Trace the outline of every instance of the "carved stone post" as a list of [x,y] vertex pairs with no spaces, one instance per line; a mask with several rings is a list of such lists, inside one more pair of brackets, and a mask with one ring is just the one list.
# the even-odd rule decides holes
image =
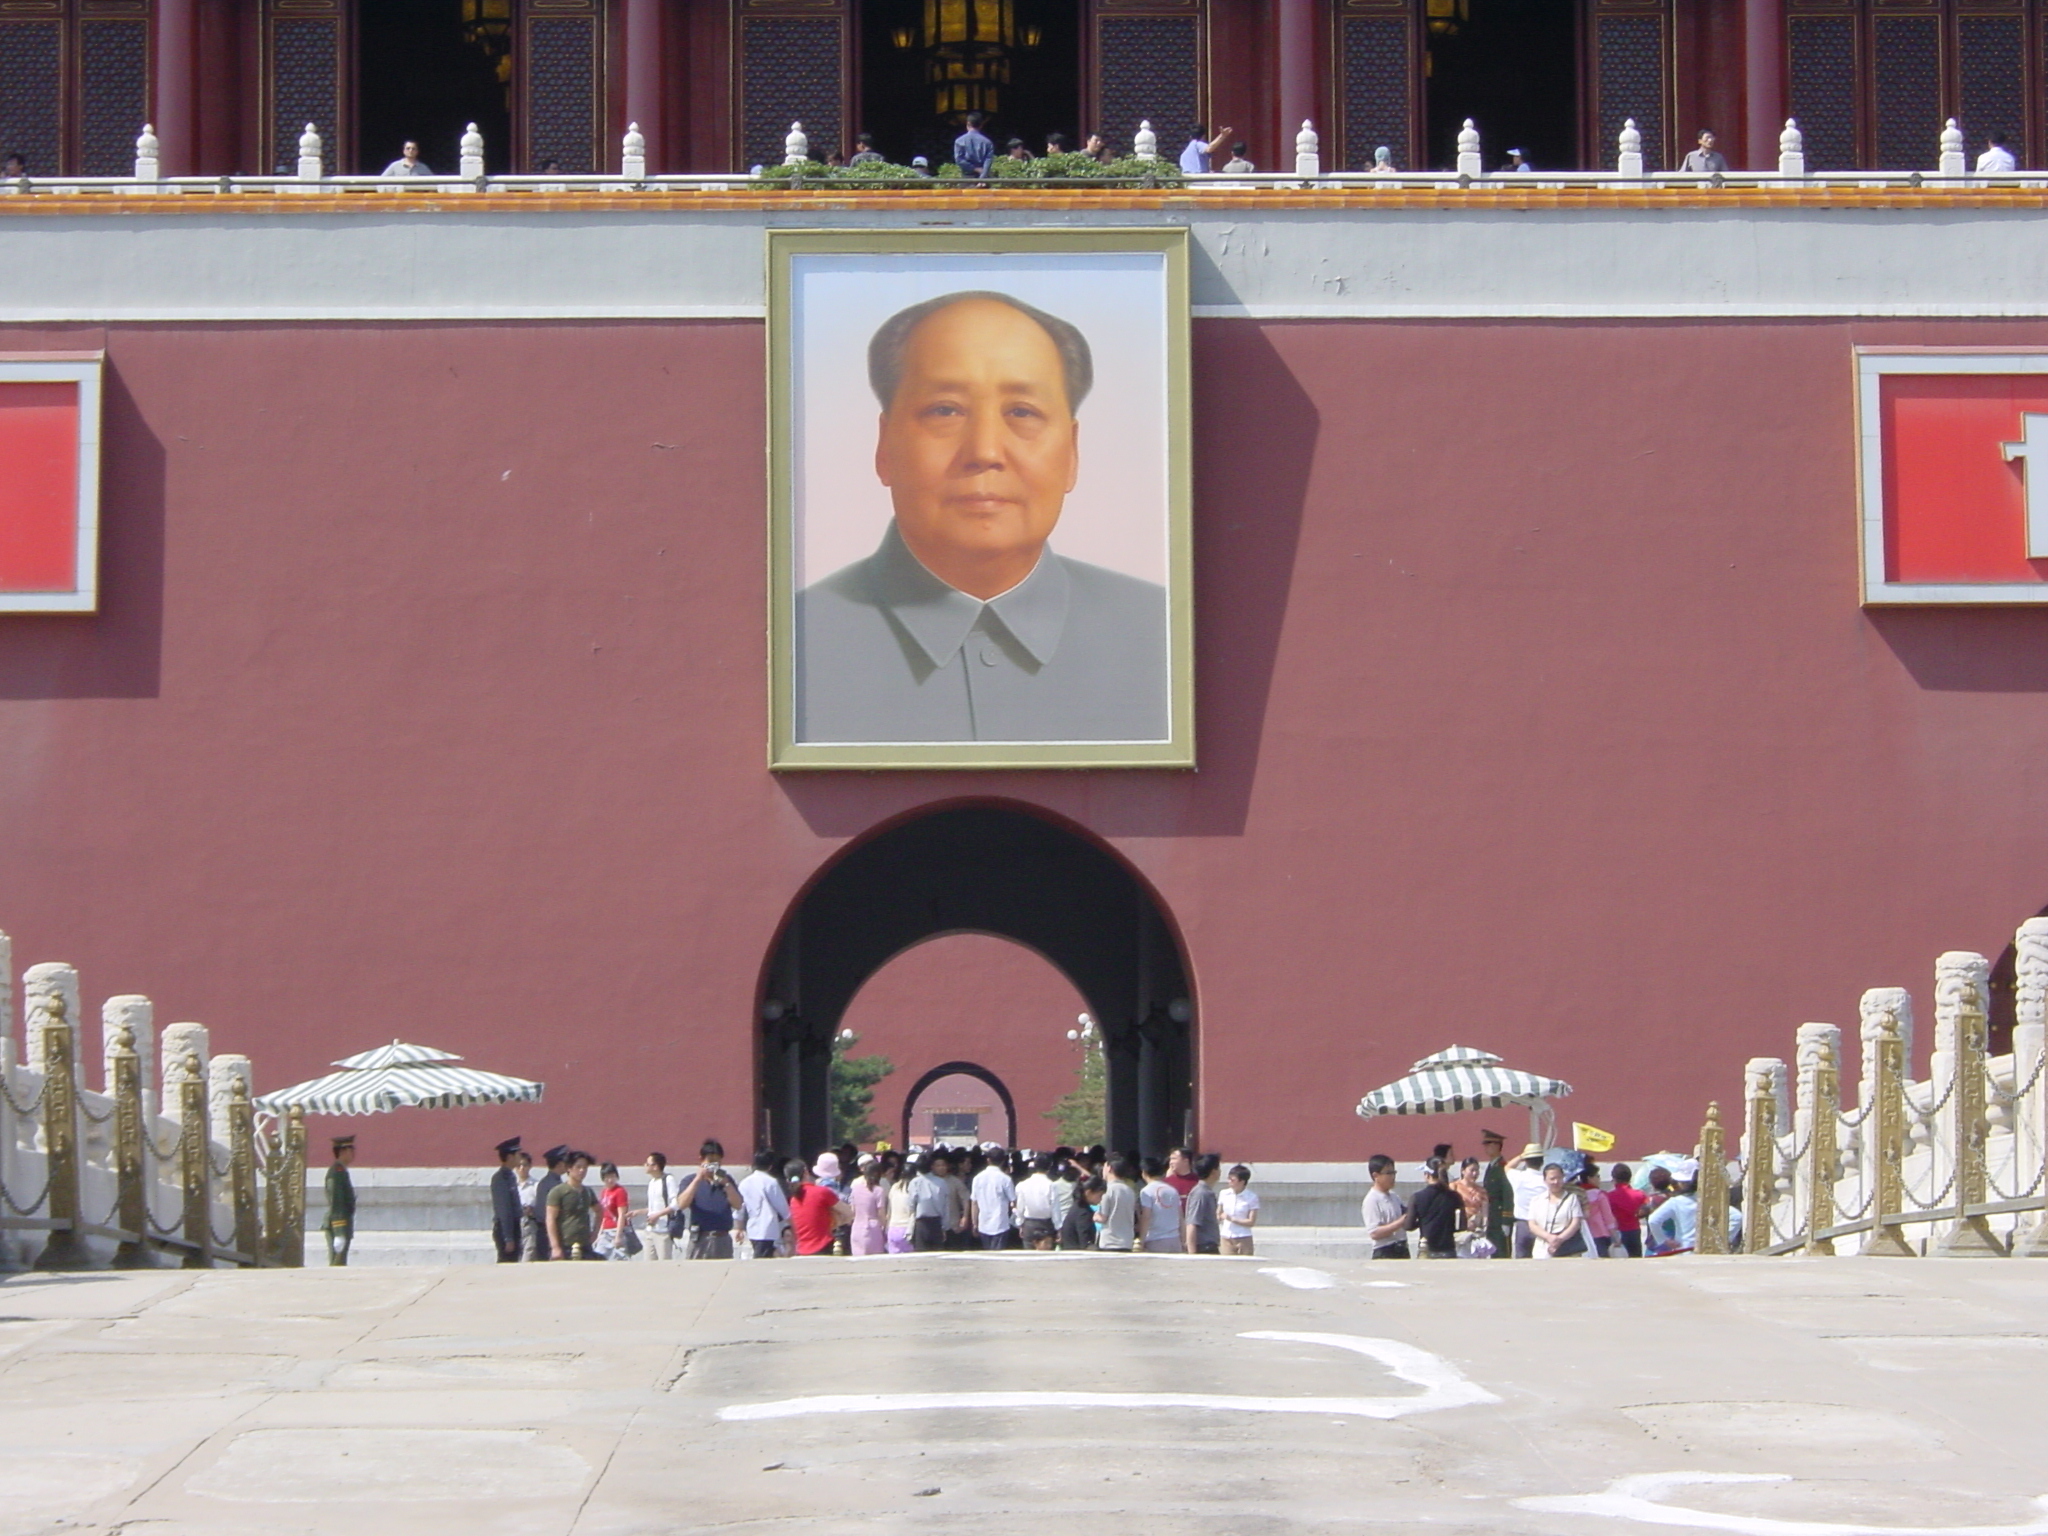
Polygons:
[[279,1172],[280,1190],[282,1261],[285,1267],[303,1267],[304,1257],[306,1150],[306,1133],[302,1108],[295,1106],[288,1109],[283,1128],[283,1154]]
[[809,143],[800,121],[793,121],[789,132],[785,139],[785,165],[801,165],[809,159]]
[[1985,1203],[1989,1195],[1986,1159],[1988,1066],[1986,1037],[1989,963],[1983,956],[1968,952],[1949,952],[1938,958],[1936,988],[1937,1029],[1952,1055],[1954,1074],[1951,1109],[1954,1144],[1954,1197],[1959,1214],[1958,1222],[1936,1251],[1943,1256],[2005,1256],[2004,1246],[1991,1231],[1985,1216],[1968,1214],[1968,1207]]
[[1728,1224],[1727,1172],[1723,1129],[1717,1101],[1709,1104],[1699,1143],[1699,1176],[1696,1188],[1697,1209],[1696,1254],[1725,1255],[1729,1252]]
[[640,129],[638,122],[631,122],[622,141],[621,174],[623,179],[634,182],[643,181],[647,176],[646,140]]
[[40,1270],[82,1267],[88,1258],[77,1226],[81,1218],[76,1082],[73,1073],[72,1030],[63,994],[53,990],[31,1000],[39,1021],[33,1031],[41,1049],[40,1064],[45,1078],[42,1103],[43,1136],[48,1184],[46,1211],[54,1224],[34,1267]]
[[324,146],[323,141],[314,124],[309,122],[299,139],[298,148],[297,176],[300,181],[319,182],[324,176],[323,156]]
[[1457,138],[1457,172],[1462,177],[1477,178],[1483,174],[1483,167],[1480,135],[1473,120],[1465,119]]
[[1961,177],[1967,173],[1967,162],[1964,136],[1955,118],[1949,118],[1946,122],[1939,138],[1939,174],[1944,177]]
[[459,173],[461,177],[472,182],[480,180],[484,175],[484,141],[475,122],[468,124],[459,144]]
[[146,123],[135,142],[134,179],[140,183],[154,184],[161,181],[160,142],[152,125]]
[[[15,1046],[12,1024],[14,1001],[14,978],[11,938],[4,932],[0,932],[0,1072],[4,1072],[16,1065]],[[4,1107],[0,1107],[0,1113],[5,1113]]]
[[1643,180],[1645,173],[1645,166],[1642,143],[1642,136],[1635,119],[1631,117],[1626,119],[1618,139],[1617,158],[1617,173],[1623,180]]
[[1810,1111],[1803,1179],[1806,1198],[1806,1240],[1803,1252],[1809,1256],[1832,1256],[1836,1251],[1832,1240],[1821,1235],[1834,1226],[1835,1187],[1839,1172],[1837,1141],[1839,1094],[1835,1051],[1840,1032],[1826,1025],[1832,1038],[1820,1038],[1812,1065],[1803,1076],[1805,1087],[1801,1105]]
[[[2043,1174],[2043,1160],[2048,1158],[2048,1060],[2043,1059],[2048,1049],[2048,918],[2032,918],[2021,925],[2016,936],[2016,994],[2012,1052],[2016,1090],[2032,1082],[2013,1104],[2013,1188],[2023,1190],[2038,1177],[2048,1185],[2048,1174]],[[2048,1257],[2048,1210],[2015,1234],[2014,1256]]]
[[1157,135],[1148,119],[1143,119],[1133,137],[1133,153],[1136,159],[1146,161],[1154,161],[1158,159],[1157,146]]
[[112,1263],[115,1268],[145,1267],[148,1212],[147,1172],[143,1156],[144,1112],[142,1093],[143,1056],[137,1048],[140,1036],[148,1033],[151,1005],[146,998],[129,996],[110,999],[103,1009],[107,1093],[113,1104],[114,1124],[113,1161],[117,1190],[115,1225],[132,1236],[120,1242]]
[[1295,139],[1295,175],[1303,179],[1315,179],[1321,176],[1320,147],[1319,136],[1314,129],[1310,120],[1304,119]]
[[1779,139],[1778,175],[1787,178],[1805,178],[1806,166],[1803,145],[1803,134],[1798,127],[1795,119],[1788,118]]
[[1898,1011],[1885,1005],[1888,995],[1903,997],[1901,989],[1879,989],[1865,994],[1865,1039],[1872,1063],[1866,1102],[1873,1107],[1863,1126],[1864,1151],[1873,1185],[1870,1233],[1861,1251],[1868,1256],[1916,1257],[1916,1252],[1903,1234],[1904,1186],[1903,1167],[1907,1144],[1905,1085],[1906,1041]]
[[1778,1111],[1776,1085],[1784,1064],[1776,1058],[1752,1058],[1745,1068],[1746,1126],[1746,1162],[1744,1188],[1744,1231],[1742,1252],[1761,1253],[1771,1242],[1773,1208],[1776,1196],[1776,1130]]

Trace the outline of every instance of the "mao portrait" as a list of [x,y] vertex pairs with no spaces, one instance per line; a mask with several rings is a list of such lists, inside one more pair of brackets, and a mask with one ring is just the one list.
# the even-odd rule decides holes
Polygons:
[[1177,765],[1191,761],[1186,509],[1184,236],[1168,232],[1083,236],[991,236],[771,236],[771,415],[774,764],[788,767]]

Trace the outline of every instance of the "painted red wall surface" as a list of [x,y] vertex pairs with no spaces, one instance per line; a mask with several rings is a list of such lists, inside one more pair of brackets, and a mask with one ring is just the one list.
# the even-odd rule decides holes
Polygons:
[[1254,1162],[1426,1149],[1437,1122],[1361,1127],[1356,1097],[1452,1040],[1576,1082],[1568,1113],[1621,1134],[1623,1150],[1692,1143],[1707,1098],[1735,1099],[1744,1057],[1786,1053],[1802,1019],[1850,1022],[1862,987],[1924,983],[1942,948],[1995,950],[2048,899],[2048,613],[1858,609],[1851,344],[2048,344],[2048,325],[2020,323],[1200,323],[1196,325],[1199,773],[772,775],[765,771],[762,332],[747,322],[13,328],[7,350],[107,348],[103,612],[0,618],[0,915],[18,959],[78,963],[89,999],[138,990],[256,1059],[259,1089],[313,1075],[331,1059],[399,1035],[549,1083],[539,1108],[396,1115],[359,1125],[365,1164],[474,1162],[508,1132],[634,1158],[648,1145],[750,1141],[754,1012],[763,957],[793,896],[833,852],[890,815],[964,794],[1013,797],[1087,826],[1131,860],[1171,906],[1197,981],[1202,1139]]

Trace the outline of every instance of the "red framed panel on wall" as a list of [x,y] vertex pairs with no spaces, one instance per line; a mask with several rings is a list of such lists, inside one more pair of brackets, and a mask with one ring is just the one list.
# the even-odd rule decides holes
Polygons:
[[1862,586],[1864,604],[2048,604],[2048,353],[1991,349],[1857,349]]
[[0,464],[7,468],[0,476],[0,613],[91,612],[97,608],[98,517],[101,353],[0,354]]

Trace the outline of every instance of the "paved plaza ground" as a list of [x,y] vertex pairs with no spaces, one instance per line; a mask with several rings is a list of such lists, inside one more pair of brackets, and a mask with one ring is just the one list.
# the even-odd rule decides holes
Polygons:
[[1388,1531],[1576,1533],[1673,1527],[1793,1536],[1900,1530],[2048,1531],[2048,1265],[2017,1261],[1715,1260],[1422,1264],[969,1255],[918,1259],[15,1276],[0,1283],[0,1533],[414,1533],[922,1532],[1145,1536]]

